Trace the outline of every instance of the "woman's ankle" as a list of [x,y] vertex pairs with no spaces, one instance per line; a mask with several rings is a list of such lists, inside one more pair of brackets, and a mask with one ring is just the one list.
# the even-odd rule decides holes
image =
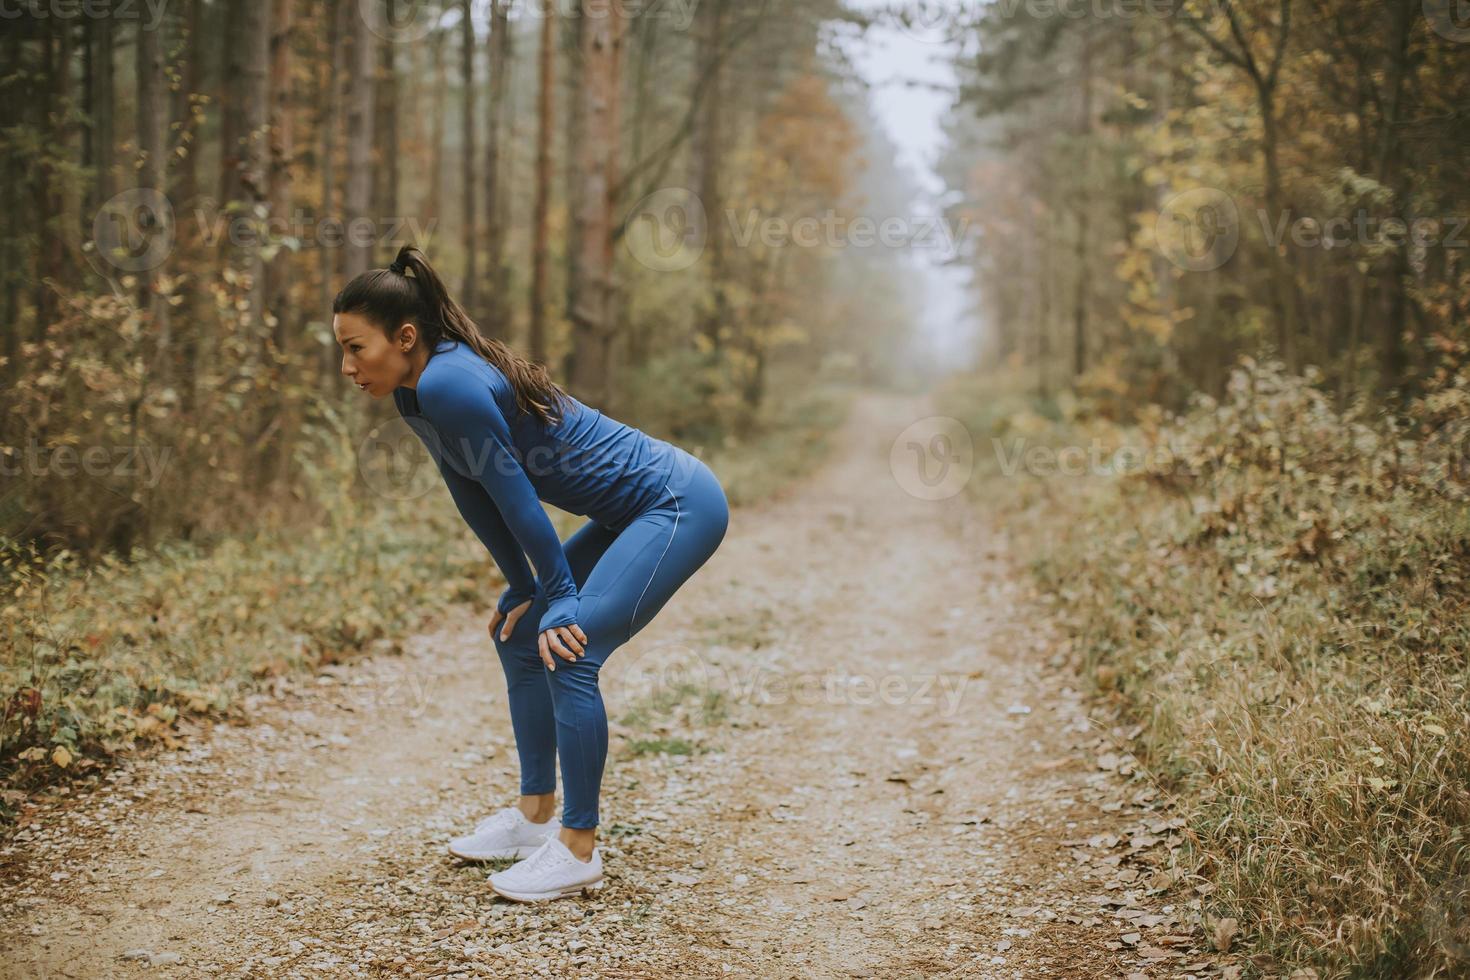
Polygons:
[[518,804],[519,808],[525,817],[531,822],[539,824],[548,822],[555,814],[555,803],[553,794],[544,796],[522,796]]

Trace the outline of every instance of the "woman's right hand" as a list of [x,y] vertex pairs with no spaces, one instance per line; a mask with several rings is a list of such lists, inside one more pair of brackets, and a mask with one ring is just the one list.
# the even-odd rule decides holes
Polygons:
[[493,640],[496,634],[497,625],[504,619],[504,626],[500,635],[501,641],[508,641],[518,621],[532,604],[532,600],[528,600],[510,609],[508,614],[502,614],[498,608],[493,612],[489,625],[489,632]]

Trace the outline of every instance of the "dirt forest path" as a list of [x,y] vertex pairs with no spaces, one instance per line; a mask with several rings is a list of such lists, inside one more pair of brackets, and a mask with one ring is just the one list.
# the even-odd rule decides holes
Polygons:
[[503,677],[478,612],[456,614],[402,652],[335,667],[251,701],[249,725],[227,725],[119,770],[101,792],[39,803],[0,845],[0,975],[20,977],[245,976],[928,977],[1230,977],[1192,924],[1198,881],[1172,882],[1157,870],[1181,841],[1180,823],[1142,782],[1127,780],[1132,761],[1089,721],[1059,656],[1063,644],[1003,537],[963,495],[931,502],[906,493],[890,469],[889,449],[907,425],[934,412],[926,397],[863,393],[824,464],[774,500],[736,509],[722,549],[635,640],[615,653],[603,676],[613,733],[601,810],[606,886],[597,896],[524,906],[495,897],[481,867],[456,863],[443,844],[518,792]]

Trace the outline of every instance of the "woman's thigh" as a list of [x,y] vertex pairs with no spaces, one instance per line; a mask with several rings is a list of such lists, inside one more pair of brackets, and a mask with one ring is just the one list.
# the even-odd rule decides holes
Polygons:
[[599,659],[638,633],[664,605],[676,590],[711,556],[723,538],[728,524],[728,509],[722,489],[707,470],[668,493],[667,499],[633,520],[608,547],[582,587],[578,612],[579,622],[594,649],[588,654]]

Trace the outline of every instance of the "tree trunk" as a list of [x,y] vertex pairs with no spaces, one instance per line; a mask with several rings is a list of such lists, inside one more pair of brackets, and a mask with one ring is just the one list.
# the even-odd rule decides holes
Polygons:
[[[292,203],[292,167],[294,160],[294,141],[291,116],[291,40],[293,17],[293,0],[272,0],[274,6],[271,39],[270,177],[269,182],[270,214],[278,222],[289,222]],[[290,304],[291,269],[294,253],[283,246],[273,256],[268,277],[267,307],[275,320],[274,342],[279,352],[286,355],[292,347],[290,336],[295,319]]]
[[606,409],[614,386],[610,353],[617,326],[612,317],[615,308],[613,191],[618,179],[621,96],[621,57],[624,34],[623,5],[616,0],[584,0],[582,87],[585,124],[579,148],[579,168],[583,182],[579,197],[581,213],[580,240],[572,245],[580,250],[578,292],[571,311],[576,359],[572,382],[585,402]]
[[[4,164],[4,179],[0,183],[4,211],[0,211],[0,261],[0,289],[4,295],[4,324],[0,331],[4,338],[4,353],[7,363],[3,377],[9,380],[19,376],[18,354],[22,338],[20,318],[21,305],[19,279],[27,272],[22,266],[24,259],[16,230],[24,224],[25,216],[21,211],[26,187],[10,146],[0,146],[0,158]],[[8,126],[21,121],[24,101],[19,90],[21,85],[22,32],[17,29],[9,32],[4,64],[0,66],[0,123]]]
[[[1286,243],[1286,254],[1282,256],[1278,248],[1272,248],[1270,258],[1274,296],[1277,309],[1277,344],[1289,372],[1299,371],[1297,344],[1299,321],[1297,315],[1297,287],[1290,243]],[[1258,89],[1258,101],[1263,123],[1263,152],[1265,175],[1265,194],[1267,211],[1272,222],[1279,221],[1283,215],[1284,201],[1278,158],[1278,147],[1273,89],[1262,87]]]
[[[582,241],[586,216],[582,201],[585,170],[583,158],[578,149],[586,129],[587,103],[584,97],[585,63],[582,47],[584,42],[583,25],[587,18],[585,10],[567,21],[562,32],[563,38],[564,63],[568,66],[561,87],[568,107],[564,117],[564,144],[567,153],[563,167],[567,221],[565,261],[564,303],[568,320],[574,324],[577,320],[576,306],[581,295]],[[563,371],[568,378],[578,377],[578,358],[582,351],[576,332],[563,364]]]
[[[718,356],[722,346],[722,331],[729,316],[725,287],[726,272],[721,171],[724,98],[723,89],[723,69],[712,68],[697,138],[700,198],[705,212],[706,246],[709,265],[710,309],[701,325],[701,332],[712,355]],[[723,41],[725,0],[703,0],[697,14],[703,20],[697,42],[699,49],[697,65],[716,65]]]
[[[1400,126],[1404,91],[1414,69],[1409,50],[1414,11],[1406,5],[1393,5],[1394,29],[1388,100],[1384,110],[1374,170],[1376,180],[1395,189],[1388,213],[1402,216],[1407,226],[1411,226],[1411,178],[1397,167],[1399,141],[1396,129]],[[1409,244],[1398,245],[1388,283],[1389,309],[1383,325],[1380,344],[1380,356],[1385,387],[1393,389],[1403,382],[1407,359],[1403,336],[1408,325],[1408,278],[1411,274],[1409,260]]]
[[88,22],[92,29],[91,61],[89,106],[92,123],[90,130],[89,162],[95,170],[96,176],[88,209],[93,214],[115,194],[113,169],[115,153],[115,98],[114,25],[110,9],[100,8],[100,16]]
[[[396,56],[400,45],[391,39],[384,39],[379,44],[379,65],[376,89],[375,149],[377,158],[376,172],[379,178],[375,195],[376,207],[380,217],[391,222],[397,219],[400,178],[400,149],[398,113],[399,85]],[[398,0],[380,0],[387,3],[387,22],[396,25]]]
[[427,218],[436,221],[443,215],[443,174],[446,163],[446,110],[444,100],[448,85],[444,54],[445,32],[435,29],[432,35],[431,48],[435,74],[434,88],[438,101],[432,112],[434,122],[431,140],[432,161],[429,170],[429,184],[427,200]]
[[1072,373],[1075,380],[1086,371],[1090,276],[1088,240],[1092,196],[1090,192],[1092,113],[1092,54],[1090,39],[1084,32],[1081,36],[1081,100],[1079,126],[1079,139],[1082,161],[1078,177],[1081,193],[1077,195],[1076,232],[1074,251],[1076,281],[1073,305],[1073,356]]
[[269,71],[271,50],[270,5],[256,0],[233,0],[240,9],[237,16],[238,31],[231,46],[230,83],[232,91],[226,114],[235,116],[233,160],[223,175],[227,190],[223,201],[236,203],[258,231],[238,248],[227,247],[236,272],[248,276],[248,303],[249,329],[258,333],[254,340],[243,340],[246,358],[258,357],[260,327],[265,307],[265,287],[261,245],[263,230],[252,217],[268,204],[269,156]]
[[[374,39],[366,18],[359,14],[357,2],[342,0],[352,7],[348,19],[351,48],[348,73],[345,214],[349,229],[344,249],[343,273],[349,280],[372,267],[374,251],[372,241],[376,236],[362,234],[371,220],[374,77]],[[362,226],[356,235],[350,232],[354,222]]]
[[474,63],[475,41],[471,16],[472,0],[462,0],[461,39],[462,136],[461,173],[463,229],[463,248],[465,260],[460,300],[462,306],[474,317],[476,290],[478,241],[475,193],[475,160]]
[[[341,217],[342,212],[337,208],[337,171],[336,166],[338,134],[341,130],[342,80],[345,73],[345,51],[344,38],[348,11],[354,8],[351,0],[326,0],[325,16],[328,26],[327,57],[324,61],[319,79],[320,100],[320,141],[321,207],[319,222]],[[332,301],[338,289],[339,249],[319,240],[314,244],[318,251],[320,283],[319,308],[324,316],[330,315]],[[322,368],[329,375],[335,369],[336,354],[334,346],[323,346]]]
[[[168,88],[164,56],[163,20],[152,29],[138,24],[136,50],[138,182],[140,188],[166,193],[166,163],[167,159],[166,116]],[[161,383],[167,384],[172,373],[167,366],[172,353],[168,304],[155,288],[161,269],[154,267],[139,271],[139,304],[148,313],[152,322]],[[153,218],[161,220],[164,216],[156,213]],[[168,229],[160,229],[158,233],[169,234]]]
[[491,0],[490,31],[487,46],[489,57],[489,87],[486,122],[485,175],[484,183],[488,279],[488,294],[483,304],[487,321],[503,340],[508,332],[508,299],[505,293],[505,246],[506,216],[503,211],[502,164],[502,121],[507,98],[507,86],[510,51],[509,3],[505,0]]
[[550,194],[552,177],[551,146],[554,123],[554,62],[557,19],[549,6],[544,9],[539,59],[540,89],[538,99],[539,126],[537,140],[535,204],[533,216],[532,277],[530,304],[530,329],[528,341],[528,356],[533,361],[544,363],[547,356],[545,321],[547,294],[549,231],[548,227]]

